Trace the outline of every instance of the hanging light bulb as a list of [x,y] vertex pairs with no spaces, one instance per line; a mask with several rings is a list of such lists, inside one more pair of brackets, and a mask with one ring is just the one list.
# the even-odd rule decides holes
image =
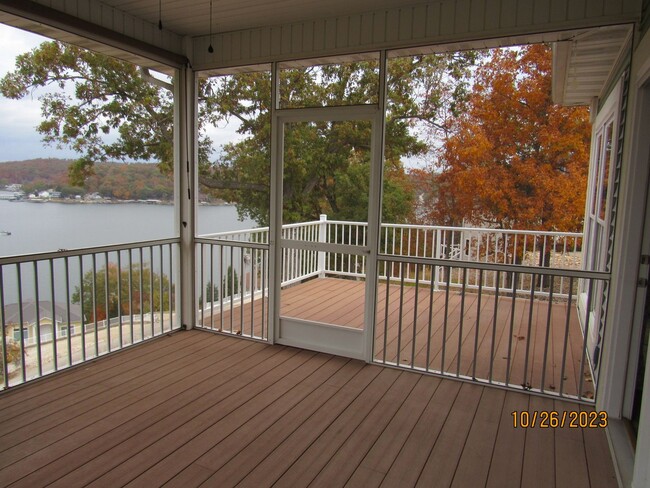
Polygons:
[[159,0],[159,15],[158,26],[159,30],[161,30],[163,29],[162,22],[162,0]]
[[208,52],[212,54],[214,51],[214,49],[212,45],[212,25],[213,5],[213,0],[210,0],[210,11],[209,18],[210,24],[209,28],[210,38],[210,42],[208,48]]

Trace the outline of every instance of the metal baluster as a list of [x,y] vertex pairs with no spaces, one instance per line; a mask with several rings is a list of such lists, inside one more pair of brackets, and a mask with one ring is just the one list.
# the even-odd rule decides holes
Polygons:
[[264,339],[265,337],[265,305],[266,283],[266,252],[267,252],[264,248],[261,252],[262,256],[262,270],[261,277],[262,281],[261,292],[262,290],[261,297],[261,338]]
[[445,301],[445,308],[443,326],[442,348],[441,355],[441,372],[443,375],[446,371],[445,364],[446,345],[447,335],[448,316],[449,306],[449,296],[451,273],[451,266],[446,266],[445,268],[447,276],[446,280]]
[[397,348],[396,365],[399,366],[401,357],[401,346],[403,319],[403,309],[404,289],[404,285],[405,275],[403,267],[404,267],[404,263],[400,261],[399,265],[400,279],[400,291],[398,319],[398,337]]
[[[432,327],[433,309],[434,285],[433,281],[436,274],[436,266],[434,265],[431,270],[431,282],[429,294],[429,309],[428,320],[427,339],[426,362],[426,371],[429,371],[430,367],[430,360],[431,338]],[[432,244],[432,250],[434,247],[432,242]]]
[[[53,323],[53,333],[52,348],[54,367],[54,371],[58,371],[58,350],[56,324],[55,290],[54,279],[54,264],[53,259],[49,259],[50,281],[50,294],[52,311]],[[0,275],[0,288],[2,287],[1,274]],[[4,332],[4,326],[3,329]]]
[[140,319],[141,337],[141,341],[145,341],[144,318],[144,276],[143,253],[143,249],[141,246],[139,249],[139,301]]
[[163,246],[159,244],[158,248],[159,252],[159,290],[160,324],[160,328],[162,334],[165,330],[164,323],[164,277],[163,252]]
[[129,271],[128,283],[129,291],[129,305],[130,327],[130,344],[135,344],[134,331],[134,324],[133,301],[133,264],[132,249],[128,249]]
[[[525,359],[524,363],[523,386],[527,390],[529,385],[532,385],[532,382],[527,382],[528,372],[529,354],[530,350],[532,327],[533,312],[535,296],[535,289],[531,286],[529,309],[527,333],[526,342]],[[537,276],[531,273],[531,279],[533,283]]]
[[227,269],[224,273],[224,264],[223,245],[219,245],[219,252],[220,256],[219,267],[219,275],[221,283],[219,284],[219,288],[220,318],[220,325],[219,330],[224,331],[224,319],[223,315],[225,290],[224,289],[226,283],[226,279],[224,279],[227,275]]
[[[71,327],[70,292],[69,267],[68,257],[64,257],[65,269],[66,293],[66,311],[68,328],[67,341],[68,366],[72,365],[72,350]],[[83,300],[80,289],[81,316],[82,320],[82,335],[83,333],[83,319],[84,315],[83,306]]]
[[544,393],[545,387],[545,380],[547,364],[548,352],[551,324],[552,309],[553,299],[553,292],[555,275],[550,275],[550,288],[548,309],[547,316],[545,339],[544,346],[543,365],[542,370],[540,390]]
[[473,359],[473,368],[472,377],[475,381],[476,377],[477,358],[478,350],[478,345],[480,324],[481,310],[482,289],[483,277],[483,269],[479,269],[479,284],[477,302],[477,314],[475,336],[474,348]]
[[[566,317],[563,350],[561,371],[560,380],[560,390],[559,394],[562,398],[564,389],[565,377],[566,362],[568,346],[569,329],[570,323],[571,306],[573,290],[573,277],[569,277],[569,295],[567,305],[567,312]],[[587,310],[587,315],[589,314],[589,310]]]
[[497,269],[495,279],[495,303],[493,323],[492,336],[490,357],[489,374],[489,382],[492,383],[493,377],[494,353],[495,353],[496,337],[497,322],[498,310],[499,288],[500,280],[500,273]]
[[169,315],[170,331],[174,329],[173,316],[174,307],[173,298],[173,292],[174,288],[173,283],[174,272],[173,261],[173,251],[172,244],[168,244],[169,254],[169,283],[168,287],[169,311]]
[[[40,321],[40,305],[38,271],[38,262],[34,260],[33,265],[34,285],[35,301],[36,323],[36,345],[37,349],[38,371],[38,377],[42,376],[43,372],[42,363],[41,338]],[[53,331],[55,327],[55,320],[53,317],[52,323]]]
[[240,305],[240,331],[241,335],[244,335],[244,290],[245,282],[244,257],[244,248],[239,248],[240,260],[240,278],[239,283]]
[[149,299],[150,305],[151,327],[151,337],[155,337],[155,332],[154,321],[155,317],[154,304],[154,278],[153,265],[154,261],[153,254],[153,246],[149,246],[150,264],[149,269]]
[[234,274],[235,271],[234,266],[234,248],[230,245],[230,258],[229,262],[230,276],[230,283],[228,293],[229,291],[230,297],[230,333],[234,332],[233,331],[233,326],[234,304],[234,291],[235,287]]
[[463,333],[464,317],[465,307],[466,283],[467,279],[467,268],[464,267],[462,273],[461,301],[460,319],[459,326],[458,350],[457,353],[457,367],[456,376],[459,377],[460,376],[461,362],[462,349]]
[[510,370],[512,350],[513,337],[514,327],[515,313],[516,301],[516,291],[517,273],[512,272],[512,293],[511,316],[509,334],[508,349],[506,371],[506,385],[509,385],[510,381]]
[[581,356],[580,367],[578,374],[578,380],[579,384],[578,393],[578,398],[582,399],[583,395],[584,377],[584,368],[589,335],[590,317],[591,306],[593,297],[593,288],[594,278],[589,280],[588,290],[585,325],[584,330],[582,350]]
[[97,288],[96,279],[97,275],[96,268],[96,255],[94,252],[92,255],[92,303],[94,330],[95,358],[99,355],[98,325],[97,314]]
[[4,287],[4,278],[3,273],[4,267],[0,265],[0,309],[4,312],[0,314],[1,336],[0,340],[2,345],[2,358],[6,358],[2,361],[3,373],[3,386],[5,389],[9,387],[8,378],[8,361],[5,359],[8,357],[8,346],[6,338],[7,333],[6,328],[6,319],[4,311],[5,310]]
[[[118,304],[118,329],[120,349],[124,346],[123,338],[122,321],[122,272],[121,257],[122,251],[118,249],[117,254],[117,282]],[[161,270],[162,268],[162,256],[161,258]]]
[[[84,306],[84,294],[83,271],[83,256],[79,255],[79,264],[80,286],[80,302],[82,309],[81,333],[80,338],[81,338],[82,354],[82,361],[86,360],[86,340],[85,334],[86,334],[85,311],[83,310]],[[68,304],[69,302],[69,289],[68,291]],[[72,362],[69,363],[72,364]]]
[[19,332],[21,355],[21,372],[22,382],[26,381],[25,347],[25,342],[23,326],[24,326],[23,310],[22,291],[21,264],[17,262],[16,266],[18,299],[19,323]]
[[105,320],[107,335],[107,340],[108,344],[107,349],[109,353],[111,350],[111,336],[110,329],[111,325],[110,321],[109,302],[109,271],[110,273],[109,265],[108,252],[104,252],[105,264],[105,303],[106,315]]
[[200,251],[200,282],[201,286],[200,290],[201,292],[200,296],[202,298],[200,306],[201,320],[200,326],[203,327],[205,326],[205,320],[204,315],[207,298],[207,296],[203,297],[205,293],[206,288],[204,280],[204,243],[199,243]]
[[387,333],[388,327],[389,303],[389,292],[391,276],[391,270],[393,266],[393,262],[385,262],[386,272],[386,295],[385,308],[384,327],[383,350],[383,363],[386,364]]
[[210,244],[210,292],[211,298],[210,296],[211,301],[210,328],[214,330],[214,288],[215,284],[214,279],[214,265],[215,267],[214,258],[214,244]]
[[412,346],[411,357],[411,369],[415,368],[415,351],[417,327],[418,306],[419,290],[419,275],[420,265],[416,264],[415,267],[415,301],[414,305],[413,326]]

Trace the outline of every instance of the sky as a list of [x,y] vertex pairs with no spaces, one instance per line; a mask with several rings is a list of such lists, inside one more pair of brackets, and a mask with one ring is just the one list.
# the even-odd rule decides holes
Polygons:
[[[17,100],[11,100],[0,95],[0,162],[15,161],[38,158],[77,158],[78,154],[68,149],[59,149],[52,145],[44,145],[36,128],[41,121],[40,103],[38,97],[43,94],[45,90],[34,91],[30,96]],[[0,23],[0,78],[14,69],[16,56],[29,51],[48,39],[44,37],[11,27]],[[233,121],[226,127],[212,128],[208,133],[217,146],[228,141],[232,141],[242,138],[235,132],[238,124]]]
[[[29,97],[19,100],[6,99],[0,95],[0,161],[10,161],[46,157],[63,158],[74,157],[74,152],[67,150],[58,150],[52,147],[44,147],[41,141],[41,137],[34,128],[40,123],[40,105],[38,101],[38,94],[34,93]],[[1,77],[13,69],[16,56],[30,50],[43,42],[46,38],[4,25],[0,24],[0,73]]]

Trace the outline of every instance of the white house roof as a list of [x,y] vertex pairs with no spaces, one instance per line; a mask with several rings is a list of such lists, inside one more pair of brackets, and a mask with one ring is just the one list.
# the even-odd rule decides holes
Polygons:
[[574,105],[589,105],[593,98],[601,96],[620,58],[625,55],[631,37],[632,27],[625,25],[620,25],[593,29],[578,34],[570,40],[559,42],[554,45],[553,58],[553,99],[555,103],[569,106]]
[[[31,299],[27,299],[22,301],[22,320],[23,324],[35,324],[37,320],[36,313],[37,309],[35,300]],[[7,325],[20,323],[20,308],[18,303],[11,303],[4,306],[4,323]],[[38,301],[38,308],[40,321],[46,318],[51,320],[52,314],[52,301]],[[67,322],[68,314],[66,303],[55,302],[54,313],[57,322]],[[77,304],[70,304],[70,322],[77,322],[81,321],[81,307]]]

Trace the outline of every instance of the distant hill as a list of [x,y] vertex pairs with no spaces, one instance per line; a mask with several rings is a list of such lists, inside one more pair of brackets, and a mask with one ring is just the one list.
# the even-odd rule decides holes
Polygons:
[[83,188],[75,187],[69,184],[68,177],[68,168],[72,161],[61,159],[35,159],[31,160],[0,163],[0,186],[16,183],[23,185],[23,189],[26,193],[53,188],[62,192],[63,196],[81,195],[96,192],[105,197],[127,200],[152,199],[169,200],[173,199],[173,182],[171,176],[161,174],[156,164],[138,163],[100,163],[95,165],[95,175],[88,178]]

